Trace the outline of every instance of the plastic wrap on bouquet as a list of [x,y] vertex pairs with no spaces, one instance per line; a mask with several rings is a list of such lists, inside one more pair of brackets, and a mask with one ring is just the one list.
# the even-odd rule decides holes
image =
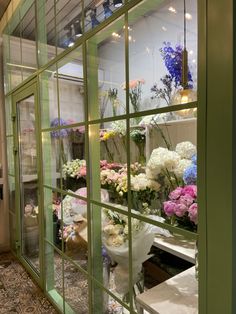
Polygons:
[[[125,241],[122,245],[118,246],[110,245],[107,244],[107,239],[104,235],[103,242],[105,247],[110,258],[118,264],[114,271],[114,279],[116,287],[116,291],[121,294],[126,295],[129,291],[129,250],[128,241]],[[142,263],[152,256],[148,255],[149,252],[154,240],[154,233],[150,229],[149,224],[143,224],[142,229],[135,233],[132,238],[132,265],[133,281],[133,285],[139,281],[142,267]]]
[[[63,199],[62,203],[63,213],[63,222],[67,225],[72,224],[76,215],[81,215],[84,217],[88,216],[87,215],[87,204],[84,200],[73,197],[69,195],[68,195]],[[79,196],[85,197],[86,199],[87,195],[87,188],[85,187],[79,189],[75,192],[69,190],[69,192],[74,193]],[[109,200],[109,196],[107,191],[103,189],[101,189],[101,202],[108,202]],[[61,219],[61,210],[59,210],[58,215],[59,219]]]

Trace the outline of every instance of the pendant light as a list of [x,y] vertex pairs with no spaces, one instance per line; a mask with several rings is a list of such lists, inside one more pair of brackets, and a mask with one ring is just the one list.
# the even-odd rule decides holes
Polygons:
[[197,100],[196,99],[196,94],[193,90],[189,88],[188,83],[188,52],[186,46],[186,0],[184,0],[184,47],[182,53],[182,64],[181,81],[181,85],[183,89],[180,92],[179,90],[180,96],[180,104],[183,104]]
[[113,3],[114,7],[117,8],[121,7],[123,5],[123,1],[121,0],[114,0]]
[[80,20],[76,20],[74,24],[74,32],[76,37],[81,37],[83,34],[81,26],[81,24]]

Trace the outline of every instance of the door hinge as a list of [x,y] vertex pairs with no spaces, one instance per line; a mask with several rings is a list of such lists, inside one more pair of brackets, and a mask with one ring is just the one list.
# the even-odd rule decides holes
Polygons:
[[16,147],[13,147],[13,153],[16,154],[17,154],[18,150]]
[[17,251],[20,247],[20,242],[19,241],[15,241],[15,247]]

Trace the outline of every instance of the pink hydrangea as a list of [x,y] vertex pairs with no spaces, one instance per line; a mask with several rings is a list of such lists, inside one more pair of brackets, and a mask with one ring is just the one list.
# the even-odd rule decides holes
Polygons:
[[165,213],[167,216],[171,216],[175,214],[176,206],[177,205],[173,202],[171,201],[167,201],[165,202],[164,203],[164,209]]
[[181,204],[176,204],[175,209],[175,215],[179,217],[183,217],[187,211],[188,209],[189,208],[185,205],[180,203]]
[[177,187],[176,189],[169,194],[169,198],[172,200],[176,200],[181,196],[183,192],[183,188],[181,187]]
[[189,214],[188,215],[190,219],[190,221],[194,222],[196,225],[198,222],[198,205],[199,204],[195,203],[193,204],[189,207],[188,212]]

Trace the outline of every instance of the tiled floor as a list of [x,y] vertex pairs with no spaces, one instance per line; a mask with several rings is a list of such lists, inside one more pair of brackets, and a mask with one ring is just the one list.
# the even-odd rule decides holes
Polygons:
[[26,313],[39,314],[56,314],[57,312],[50,303],[44,296],[42,292],[38,287],[33,281],[18,261],[9,253],[0,254],[0,314]]

